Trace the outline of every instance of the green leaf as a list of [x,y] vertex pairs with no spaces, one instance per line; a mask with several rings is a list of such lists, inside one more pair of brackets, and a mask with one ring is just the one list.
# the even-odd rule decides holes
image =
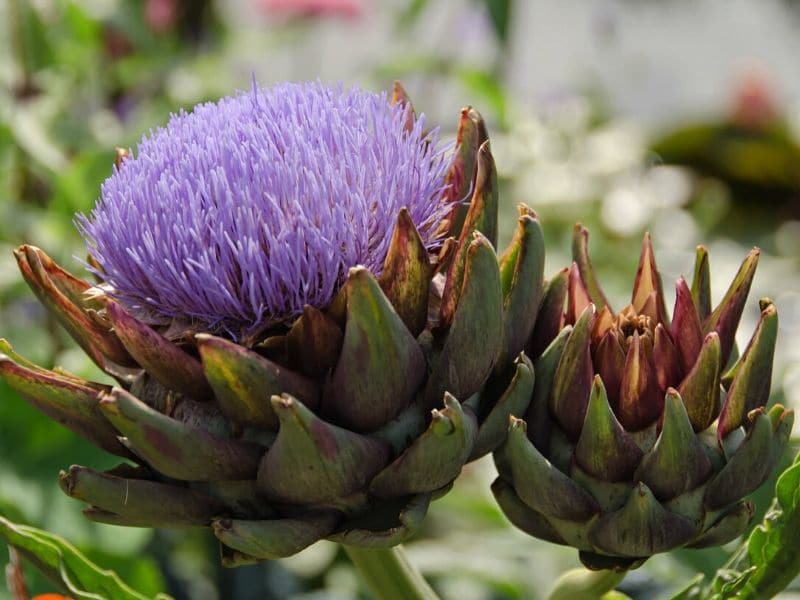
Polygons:
[[719,600],[732,597],[755,600],[772,597],[788,586],[800,571],[800,538],[796,535],[800,525],[800,453],[793,463],[779,478],[776,485],[776,496],[762,523],[753,530],[748,538],[702,592],[698,591],[699,581],[695,582],[672,598],[672,600],[685,600],[691,598],[708,598],[712,600]]
[[753,530],[747,542],[747,558],[736,564],[738,571],[744,571],[751,567],[755,567],[746,582],[746,587],[740,593],[741,598],[761,598],[770,597],[782,590],[800,573],[800,538],[796,535],[800,525],[800,455],[797,456],[792,466],[780,476],[776,485],[776,497],[762,524]]
[[[0,538],[18,551],[23,558],[32,564],[48,578],[76,600],[148,600],[148,596],[138,593],[123,582],[116,573],[103,569],[92,563],[76,548],[60,537],[32,527],[16,524],[0,516]],[[169,596],[158,594],[155,600],[169,600]]]

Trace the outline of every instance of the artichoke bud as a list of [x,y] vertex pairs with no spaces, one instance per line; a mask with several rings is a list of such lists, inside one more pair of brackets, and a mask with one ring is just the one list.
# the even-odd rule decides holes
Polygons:
[[[578,225],[573,240],[573,264],[547,283],[533,333],[525,347],[534,353],[535,382],[525,423],[514,418],[505,444],[494,452],[499,477],[492,487],[496,499],[512,523],[534,536],[576,547],[588,568],[630,569],[639,565],[651,555],[681,547],[705,547],[728,542],[744,531],[754,513],[752,504],[742,500],[768,478],[785,449],[794,419],[793,412],[777,405],[766,411],[777,330],[777,311],[770,299],[761,299],[761,319],[741,358],[723,375],[757,262],[758,250],[750,251],[720,305],[711,309],[708,257],[704,248],[698,249],[693,286],[679,278],[672,321],[666,311],[661,280],[649,235],[645,235],[630,304],[615,314],[602,292],[588,254],[588,232]],[[586,499],[583,511],[569,509],[579,497]]]
[[263,496],[275,502],[305,505],[325,505],[363,490],[372,477],[388,463],[389,450],[386,444],[378,440],[333,425],[322,420],[296,399],[285,395],[272,397],[271,402],[280,422],[280,428],[276,440],[263,457],[258,468],[257,485]]

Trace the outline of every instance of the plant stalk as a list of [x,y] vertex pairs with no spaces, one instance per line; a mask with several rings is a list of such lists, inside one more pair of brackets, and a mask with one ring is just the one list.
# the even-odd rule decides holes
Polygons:
[[[584,569],[575,569],[566,572],[558,578],[547,600],[596,600],[600,598],[604,598],[607,593],[611,592],[624,578],[627,572],[623,571],[604,570],[600,571],[591,571]],[[610,595],[615,598],[626,597],[623,595]]]
[[416,568],[412,566],[401,546],[385,549],[368,549],[351,546],[343,545],[345,551],[356,568],[366,586],[377,600],[439,600],[438,596]]

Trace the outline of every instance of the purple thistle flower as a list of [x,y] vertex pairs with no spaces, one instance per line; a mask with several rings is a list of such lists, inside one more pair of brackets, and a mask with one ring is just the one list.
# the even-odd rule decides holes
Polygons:
[[450,157],[436,130],[426,133],[424,116],[418,117],[411,131],[406,130],[407,107],[390,105],[388,95],[314,83],[282,84],[221,99],[172,116],[166,127],[142,138],[135,157],[127,159],[101,186],[101,198],[89,216],[81,215],[77,221],[91,255],[103,267],[97,271],[114,296],[136,315],[152,322],[189,321],[208,330],[223,330],[236,337],[300,314],[305,304],[321,308],[329,305],[352,266],[363,265],[378,276],[385,258],[398,212],[405,205],[427,245],[437,245],[436,228],[449,209],[442,199]]

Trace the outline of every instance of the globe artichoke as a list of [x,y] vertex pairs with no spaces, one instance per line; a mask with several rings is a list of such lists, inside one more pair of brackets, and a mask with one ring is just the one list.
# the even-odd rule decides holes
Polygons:
[[76,465],[59,475],[63,492],[90,505],[83,513],[96,522],[145,527],[210,526],[221,543],[225,565],[288,556],[324,537],[352,546],[386,547],[398,544],[418,528],[431,501],[447,490],[466,462],[493,450],[505,439],[509,415],[524,412],[533,390],[532,366],[521,351],[532,331],[543,285],[542,235],[534,213],[522,208],[515,240],[499,260],[495,256],[497,193],[495,170],[483,122],[475,109],[463,109],[452,154],[438,142],[437,130],[428,131],[398,84],[392,96],[326,87],[320,83],[257,89],[182,113],[140,143],[137,154],[123,151],[92,215],[78,218],[97,285],[75,278],[33,245],[16,249],[21,274],[44,305],[116,386],[86,381],[60,369],[46,370],[17,355],[5,340],[0,344],[0,376],[36,408],[125,462],[107,473]]
[[545,540],[578,548],[582,562],[590,568],[631,569],[653,554],[686,546],[696,548],[724,544],[740,534],[753,516],[754,506],[744,498],[767,479],[784,450],[793,422],[793,412],[778,405],[767,408],[778,319],[775,305],[768,299],[761,300],[761,319],[744,353],[734,362],[735,335],[759,258],[759,250],[750,251],[720,304],[712,311],[707,250],[699,246],[692,288],[681,278],[677,281],[675,306],[670,323],[650,238],[645,236],[630,305],[614,313],[600,286],[588,255],[588,231],[576,225],[572,266],[548,281],[535,330],[526,347],[535,364],[536,381],[531,403],[523,419],[511,417],[508,440],[495,454],[499,476],[493,484],[494,495],[510,521],[525,532]]

